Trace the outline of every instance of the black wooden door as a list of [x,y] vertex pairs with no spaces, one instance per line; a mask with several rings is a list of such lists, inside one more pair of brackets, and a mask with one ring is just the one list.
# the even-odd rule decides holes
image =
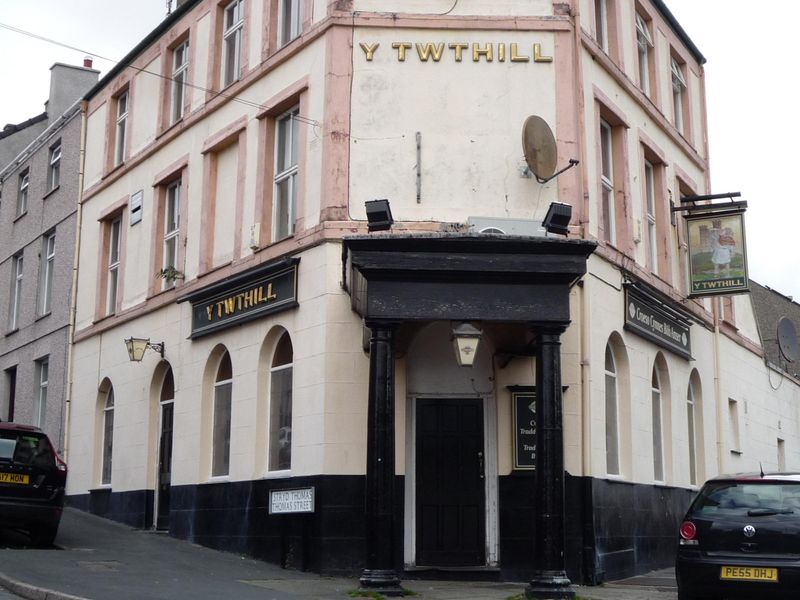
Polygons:
[[418,566],[481,566],[485,564],[485,514],[483,400],[473,399],[420,399],[417,403],[416,450],[416,560]]
[[174,402],[161,403],[161,430],[159,452],[158,479],[157,493],[158,495],[156,528],[161,530],[169,529],[170,501],[171,474],[173,429],[173,422]]

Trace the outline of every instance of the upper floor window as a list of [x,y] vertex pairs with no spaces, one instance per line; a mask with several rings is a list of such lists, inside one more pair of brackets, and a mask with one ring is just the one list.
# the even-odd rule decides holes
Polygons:
[[240,79],[241,72],[242,37],[244,24],[244,0],[235,0],[224,7],[223,52],[223,88]]
[[647,230],[647,258],[651,271],[657,272],[657,260],[658,256],[657,247],[657,227],[656,204],[655,173],[654,165],[649,161],[645,159],[644,166],[644,189]]
[[300,35],[302,28],[303,13],[302,8],[303,4],[303,0],[281,0],[280,21],[280,34],[279,45],[283,46],[293,39]]
[[295,106],[276,120],[276,134],[274,191],[273,240],[277,241],[293,234],[295,229],[297,194],[299,122],[297,118],[299,114],[299,106]]
[[602,222],[604,230],[604,238],[612,244],[616,244],[616,238],[614,184],[614,167],[612,126],[607,122],[601,119],[600,126],[601,175],[601,200]]
[[172,51],[171,98],[170,124],[177,122],[183,117],[185,109],[186,89],[189,59],[189,41],[187,40],[180,44]]
[[30,172],[27,168],[19,175],[19,180],[16,211],[16,216],[20,216],[27,212],[30,181]]
[[108,229],[107,234],[108,247],[107,248],[107,270],[105,314],[109,315],[116,312],[119,279],[121,244],[121,225],[122,221],[121,216],[117,216],[105,225]]
[[607,53],[609,48],[608,43],[608,0],[594,0],[595,37],[598,44]]
[[[178,270],[178,256],[180,233],[180,209],[181,181],[179,180],[167,185],[166,196],[164,200],[164,223],[163,246],[163,262],[162,266],[165,272]],[[175,286],[175,278],[164,277],[164,289]]]
[[649,96],[651,95],[651,71],[653,59],[653,50],[654,45],[648,22],[638,13],[636,13],[636,32],[638,52],[639,81],[642,91]]
[[18,329],[22,302],[23,270],[24,262],[22,253],[12,257],[12,271],[11,292],[9,308],[9,330],[13,331]]
[[40,316],[48,314],[51,310],[52,291],[55,255],[55,233],[51,233],[44,236],[42,244],[41,260],[40,269],[38,313]]
[[114,149],[113,162],[113,166],[117,166],[123,162],[125,158],[127,141],[126,134],[129,106],[129,92],[126,90],[117,97],[115,105],[116,109],[115,118]]
[[48,191],[53,190],[59,186],[60,180],[61,145],[60,140],[50,148],[49,155],[48,178]]
[[686,126],[685,111],[687,108],[685,99],[687,86],[685,78],[683,74],[682,67],[674,57],[671,60],[671,75],[674,119],[674,125],[679,132],[686,135]]

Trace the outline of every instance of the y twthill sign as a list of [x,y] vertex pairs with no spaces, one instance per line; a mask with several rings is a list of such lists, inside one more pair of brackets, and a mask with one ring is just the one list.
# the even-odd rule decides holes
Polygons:
[[686,217],[688,237],[689,271],[689,297],[748,292],[749,288],[745,243],[744,214],[740,213],[719,215],[709,214],[700,214]]
[[297,270],[298,258],[261,267],[217,284],[181,299],[190,301],[192,306],[192,339],[232,326],[297,306]]

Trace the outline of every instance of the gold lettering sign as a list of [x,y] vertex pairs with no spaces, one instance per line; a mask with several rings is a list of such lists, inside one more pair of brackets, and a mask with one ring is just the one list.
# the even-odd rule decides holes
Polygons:
[[217,318],[234,315],[239,312],[259,305],[277,300],[278,296],[273,290],[273,284],[269,282],[266,286],[266,291],[264,285],[259,285],[255,287],[218,301],[205,307],[206,313],[207,321],[211,322],[216,314]]
[[[475,43],[458,42],[446,44],[442,42],[429,42],[412,44],[411,42],[393,42],[390,47],[397,52],[397,62],[405,62],[410,50],[415,49],[420,62],[440,62],[445,55],[445,49],[451,51],[454,62],[463,62],[464,50],[472,49],[472,61],[476,63],[483,61],[490,63],[496,61],[502,63],[508,61],[516,63],[524,62],[543,63],[553,63],[553,57],[543,54],[541,43],[535,43],[530,47],[531,53],[522,52],[517,43],[506,44],[502,42],[496,43]],[[363,52],[366,61],[372,62],[380,46],[380,42],[371,43],[361,42],[359,45]]]

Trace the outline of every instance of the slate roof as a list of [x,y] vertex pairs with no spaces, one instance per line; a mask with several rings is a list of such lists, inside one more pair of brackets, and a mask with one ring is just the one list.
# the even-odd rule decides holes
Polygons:
[[788,317],[794,325],[796,332],[800,333],[800,305],[791,298],[752,280],[750,282],[752,304],[756,319],[763,348],[768,362],[782,369],[800,380],[800,359],[790,362],[780,353],[777,337],[777,329],[779,320],[783,317]]

